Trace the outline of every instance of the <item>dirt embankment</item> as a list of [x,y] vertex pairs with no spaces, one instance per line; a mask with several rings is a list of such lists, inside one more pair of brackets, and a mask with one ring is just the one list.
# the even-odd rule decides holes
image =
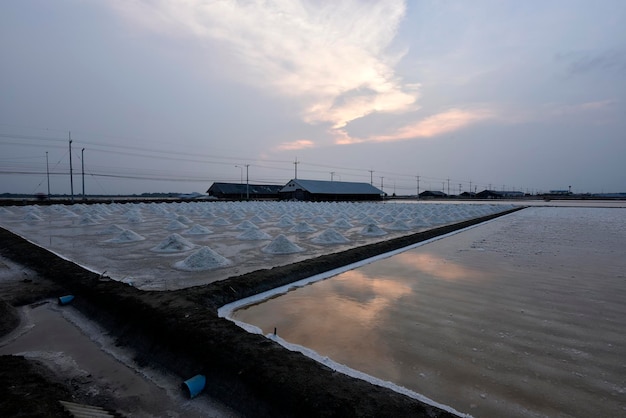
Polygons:
[[227,303],[351,263],[400,248],[502,215],[501,213],[349,250],[341,253],[323,256],[291,265],[262,270],[203,286],[176,291],[158,292],[145,292],[88,271],[24,240],[8,231],[0,228],[0,254],[30,268],[50,281],[33,290],[33,283],[24,283],[23,289],[17,290],[8,298],[11,304],[29,303],[35,296],[49,297],[51,293],[76,295],[73,306],[108,329],[118,343],[133,349],[138,363],[171,370],[183,380],[198,373],[207,375],[206,393],[245,415],[258,417],[323,416],[373,416],[449,417],[451,414],[392,391],[336,372],[298,353],[288,351],[278,344],[261,336],[247,333],[229,321],[217,316],[217,309]]

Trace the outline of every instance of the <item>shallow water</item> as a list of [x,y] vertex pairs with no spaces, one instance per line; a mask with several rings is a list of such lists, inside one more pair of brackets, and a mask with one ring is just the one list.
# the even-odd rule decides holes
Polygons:
[[624,416],[626,412],[626,306],[624,302],[626,295],[626,210],[603,208],[529,208],[483,225],[293,291],[235,313],[235,319],[258,326],[268,335],[275,327],[279,336],[289,342],[307,347],[342,364],[405,387],[458,410],[479,417],[553,417]]

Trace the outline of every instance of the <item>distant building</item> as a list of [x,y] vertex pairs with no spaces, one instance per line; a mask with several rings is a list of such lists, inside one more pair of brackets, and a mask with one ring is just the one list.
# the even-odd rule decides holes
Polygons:
[[382,191],[368,183],[314,180],[292,179],[279,191],[280,200],[326,201],[354,201],[381,200],[383,195]]
[[491,199],[514,198],[521,198],[525,196],[523,192],[519,191],[502,191],[488,190],[484,190],[474,195],[478,198],[483,199]]
[[278,185],[266,185],[252,184],[230,183],[221,183],[215,182],[206,192],[211,196],[221,199],[246,199],[247,196],[251,199],[278,199],[280,189],[284,186]]
[[563,196],[572,194],[571,191],[567,190],[550,190],[548,194],[551,195],[559,196]]
[[447,194],[443,192],[439,191],[432,191],[428,190],[419,194],[420,199],[421,198],[446,198]]

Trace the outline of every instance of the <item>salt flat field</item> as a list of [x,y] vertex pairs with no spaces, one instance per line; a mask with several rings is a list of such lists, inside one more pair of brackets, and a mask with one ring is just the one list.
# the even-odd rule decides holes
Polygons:
[[530,207],[437,240],[333,274],[311,284],[291,288],[279,297],[268,292],[266,302],[255,298],[237,303],[246,308],[227,307],[224,311],[248,331],[261,333],[336,369],[401,391],[408,389],[413,397],[424,397],[475,417],[626,417],[626,217],[626,208],[554,207]]
[[[308,280],[306,284],[293,284],[220,311],[250,331],[260,333],[342,372],[380,384],[459,413],[479,417],[554,417],[621,416],[626,414],[626,302],[626,209],[621,202],[535,202],[525,209],[482,224]],[[256,270],[294,262],[510,209],[515,205],[507,202],[403,203],[189,202],[0,207],[0,225],[85,267],[145,290],[166,290],[195,286]]]
[[186,202],[170,203],[87,204],[39,206],[17,206],[0,208],[0,226],[89,269],[144,290],[171,290],[204,284],[264,268],[288,264],[306,259],[443,225],[500,212],[512,208],[511,204],[422,204],[270,202]]

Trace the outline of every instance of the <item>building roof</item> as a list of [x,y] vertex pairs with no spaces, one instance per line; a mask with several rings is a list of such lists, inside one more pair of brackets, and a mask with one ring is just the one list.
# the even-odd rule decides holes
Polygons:
[[383,195],[382,191],[368,183],[331,181],[294,179],[292,179],[279,191],[282,193],[292,192],[298,189],[302,189],[313,194],[351,195]]
[[214,182],[207,192],[212,194],[221,193],[227,195],[245,195],[247,192],[252,195],[277,195],[280,190],[283,186],[279,185],[240,184],[236,183],[222,183]]
[[420,197],[434,197],[432,196],[441,197],[445,197],[448,195],[445,193],[440,191],[432,190],[434,191],[428,190],[419,194]]

